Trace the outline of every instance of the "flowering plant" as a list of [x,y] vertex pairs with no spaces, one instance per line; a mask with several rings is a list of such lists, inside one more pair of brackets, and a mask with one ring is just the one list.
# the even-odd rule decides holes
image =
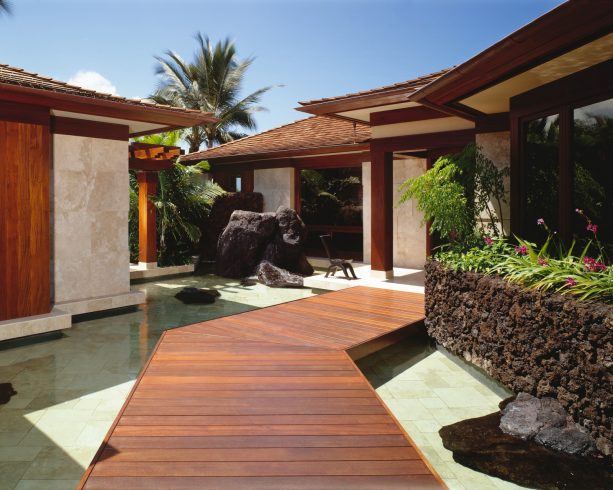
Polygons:
[[[582,210],[576,210],[586,221],[586,231],[590,233],[585,247],[576,253],[575,241],[566,251],[560,244],[554,252],[550,250],[557,236],[556,232],[550,229],[544,219],[540,218],[536,221],[547,233],[547,238],[540,248],[533,243],[514,237],[518,245],[512,245],[508,239],[484,237],[484,246],[480,248],[475,247],[462,252],[452,251],[440,252],[436,255],[436,259],[452,269],[502,275],[508,282],[520,284],[528,288],[555,292],[572,295],[582,300],[595,300],[613,303],[613,269],[598,238],[598,227]],[[598,251],[598,256],[594,257],[588,255],[589,249]]]

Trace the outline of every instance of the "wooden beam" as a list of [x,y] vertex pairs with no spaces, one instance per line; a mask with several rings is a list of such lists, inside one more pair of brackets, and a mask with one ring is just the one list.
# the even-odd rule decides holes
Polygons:
[[393,110],[370,113],[370,122],[371,126],[379,126],[384,125],[433,119],[439,118],[450,117],[450,115],[440,111],[435,110],[429,107],[419,106]]
[[475,133],[486,133],[495,132],[508,131],[510,127],[510,114],[507,112],[503,112],[485,116],[476,120],[475,123]]
[[113,124],[82,119],[53,116],[51,118],[51,133],[58,134],[104,139],[126,141],[129,139],[129,126],[125,125]]
[[371,152],[391,151],[403,151],[425,149],[431,149],[463,146],[470,142],[474,142],[475,129],[468,129],[466,130],[461,130],[433,133],[394,137],[375,139],[371,141]]
[[156,172],[141,171],[137,174],[137,178],[139,186],[139,261],[147,263],[157,262],[157,239],[156,216],[156,210],[150,196],[155,196],[157,192],[158,180],[158,176]]
[[393,270],[393,153],[379,149],[372,149],[371,154],[371,270],[387,272]]

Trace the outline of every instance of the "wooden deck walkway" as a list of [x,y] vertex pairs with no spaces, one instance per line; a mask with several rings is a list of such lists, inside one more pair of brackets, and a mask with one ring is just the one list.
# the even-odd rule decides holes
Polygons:
[[423,320],[423,295],[372,288],[358,287],[166,331],[78,487],[86,489],[378,489],[425,489],[445,487],[355,365],[347,351],[358,357],[368,352],[371,344],[377,347],[393,340],[393,333]]

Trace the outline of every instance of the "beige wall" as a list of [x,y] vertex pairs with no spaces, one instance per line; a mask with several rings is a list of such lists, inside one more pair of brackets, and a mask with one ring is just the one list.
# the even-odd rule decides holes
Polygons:
[[417,177],[426,171],[426,159],[412,157],[407,159],[394,161],[393,170],[394,205],[393,217],[394,233],[394,257],[393,261],[395,266],[418,269],[422,269],[426,259],[426,228],[421,224],[424,215],[417,210],[415,202],[412,200],[396,207],[401,194],[399,190],[400,185],[409,178]]
[[[482,153],[496,165],[499,169],[510,168],[510,134],[508,130],[501,132],[476,134],[476,143],[481,149]],[[496,203],[492,203],[492,207],[498,218],[502,220],[504,232],[510,234],[510,196],[509,192],[510,186],[510,179],[508,175],[505,179],[505,190],[507,194],[507,203],[502,203],[502,209],[500,209]]]
[[254,171],[254,191],[262,193],[264,197],[264,201],[263,212],[275,212],[279,206],[283,205],[294,209],[294,168],[275,168],[273,169],[262,169]]
[[364,162],[362,166],[363,204],[363,261],[366,263],[370,263],[371,259],[371,162]]
[[61,303],[130,292],[129,274],[128,225],[129,192],[128,171],[128,142],[63,135],[53,135],[53,193],[54,219],[53,228],[54,262],[53,266],[54,282],[54,303]]
[[[415,203],[411,201],[396,207],[400,194],[397,188],[408,178],[417,176],[426,171],[426,159],[414,158],[402,160],[395,160],[393,166],[393,203],[395,207],[393,211],[393,262],[395,267],[412,268],[422,269],[426,258],[426,229],[420,224],[423,216],[415,207]],[[364,262],[369,263],[371,259],[371,163],[367,162],[362,164],[363,196],[363,224],[364,236],[363,240],[364,256]]]

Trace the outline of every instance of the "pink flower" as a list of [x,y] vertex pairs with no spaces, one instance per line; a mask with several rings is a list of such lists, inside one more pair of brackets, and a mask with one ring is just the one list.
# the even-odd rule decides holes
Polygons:
[[545,222],[543,218],[539,218],[538,220],[537,218],[537,225],[542,226],[546,223]]
[[583,214],[583,210],[582,210],[578,208],[577,209],[576,207],[575,212],[579,214]]
[[598,262],[596,259],[586,256],[583,258],[583,262],[587,270],[591,272],[601,272],[605,270],[606,270],[606,265],[602,264],[604,263]]
[[548,266],[548,262],[545,258],[539,257],[538,256],[538,260],[537,258],[539,265],[540,265],[544,267]]
[[587,230],[593,232],[595,236],[598,230],[598,226],[597,225],[590,222],[587,226]]
[[565,285],[568,287],[572,287],[576,285],[577,284],[575,280],[571,277],[567,277]]
[[516,246],[515,248],[515,252],[520,255],[526,255],[528,252],[527,247],[522,245],[523,246]]
[[492,246],[494,242],[492,238],[491,237],[486,235],[484,238],[486,245],[491,246]]

